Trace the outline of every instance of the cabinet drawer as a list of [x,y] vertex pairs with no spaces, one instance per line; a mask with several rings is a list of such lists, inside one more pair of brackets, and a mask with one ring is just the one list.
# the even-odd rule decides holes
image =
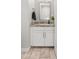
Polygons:
[[31,27],[32,30],[37,31],[43,31],[45,29],[42,27]]
[[35,30],[38,31],[54,31],[54,27],[31,27],[31,29],[35,31]]
[[43,27],[44,31],[53,31],[55,29],[52,27],[44,27],[44,29]]

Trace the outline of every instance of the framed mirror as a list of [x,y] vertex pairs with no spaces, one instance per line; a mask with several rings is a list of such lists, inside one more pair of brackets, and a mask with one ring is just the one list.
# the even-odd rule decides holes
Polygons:
[[49,2],[40,2],[40,20],[49,20],[51,15],[51,3]]

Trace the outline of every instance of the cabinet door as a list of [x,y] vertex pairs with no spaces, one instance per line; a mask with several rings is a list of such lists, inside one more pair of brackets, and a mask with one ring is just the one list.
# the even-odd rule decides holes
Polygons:
[[31,45],[34,46],[44,46],[44,42],[43,35],[43,31],[32,31],[31,36]]
[[45,34],[46,32],[45,37],[45,46],[53,46],[54,43],[53,42],[54,36],[53,31],[46,31]]

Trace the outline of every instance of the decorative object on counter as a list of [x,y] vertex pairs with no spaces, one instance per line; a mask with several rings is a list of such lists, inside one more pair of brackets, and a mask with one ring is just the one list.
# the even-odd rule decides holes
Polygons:
[[55,19],[53,15],[51,18],[54,22]]
[[32,10],[33,10],[32,15],[32,19],[35,20],[36,20],[36,15],[34,7]]
[[55,22],[54,24],[55,20],[54,16],[52,16],[51,19],[53,24],[55,25]]
[[48,20],[48,24],[50,24],[50,20]]

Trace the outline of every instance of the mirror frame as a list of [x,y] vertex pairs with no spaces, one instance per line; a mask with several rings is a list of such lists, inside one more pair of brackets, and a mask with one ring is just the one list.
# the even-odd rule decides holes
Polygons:
[[[42,2],[39,2],[39,20],[41,21],[45,21],[41,19],[40,18],[40,3],[48,3],[50,4],[50,18],[51,16],[51,2],[50,1],[46,2],[40,1]],[[50,20],[49,18],[48,20]],[[47,21],[47,20],[46,19],[46,21]]]

